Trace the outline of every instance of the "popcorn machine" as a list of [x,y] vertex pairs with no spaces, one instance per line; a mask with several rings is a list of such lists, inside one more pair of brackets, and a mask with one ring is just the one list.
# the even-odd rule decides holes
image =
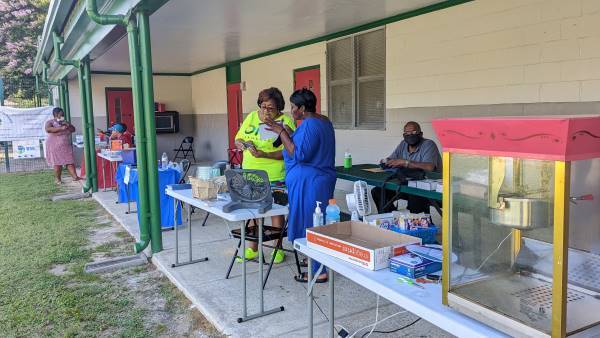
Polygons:
[[443,212],[443,300],[444,304],[513,336],[542,337],[600,337],[600,198],[600,116],[575,115],[571,116],[546,116],[438,119],[433,121],[433,126],[443,147],[443,175],[444,189]]

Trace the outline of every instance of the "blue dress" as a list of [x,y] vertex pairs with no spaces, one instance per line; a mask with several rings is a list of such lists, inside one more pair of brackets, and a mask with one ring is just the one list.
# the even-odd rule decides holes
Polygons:
[[335,132],[332,124],[328,119],[316,118],[307,118],[303,122],[291,136],[295,146],[294,154],[289,154],[284,148],[283,153],[286,172],[286,183],[288,190],[289,203],[288,228],[288,238],[292,243],[294,239],[306,237],[306,228],[312,227],[312,218],[316,205],[316,201],[322,202],[322,211],[324,212],[330,198],[333,198],[336,180],[335,163]]

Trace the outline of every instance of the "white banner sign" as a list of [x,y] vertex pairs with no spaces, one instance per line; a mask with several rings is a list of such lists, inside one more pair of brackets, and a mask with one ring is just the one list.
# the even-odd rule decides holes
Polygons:
[[12,141],[13,155],[13,159],[36,158],[40,158],[40,146],[39,139],[29,139],[27,140],[16,140]]
[[12,108],[4,106],[0,106],[0,141],[8,141],[28,139],[42,139],[46,138],[45,125],[46,121],[53,118],[52,113],[53,107],[27,108],[26,109],[18,108]]

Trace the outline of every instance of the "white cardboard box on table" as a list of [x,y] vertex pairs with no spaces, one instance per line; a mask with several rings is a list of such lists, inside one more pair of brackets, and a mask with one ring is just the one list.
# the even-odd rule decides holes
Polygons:
[[379,270],[389,267],[389,258],[395,256],[402,254],[407,252],[406,246],[412,244],[421,244],[421,239],[419,238],[390,231],[369,225],[361,222],[350,221],[348,222],[340,222],[314,228],[310,228],[306,230],[307,243],[308,247],[341,259],[356,265],[372,270]]

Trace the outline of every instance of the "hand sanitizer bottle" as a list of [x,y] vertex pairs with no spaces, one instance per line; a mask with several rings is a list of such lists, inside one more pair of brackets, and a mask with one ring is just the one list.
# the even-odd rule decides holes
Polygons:
[[323,214],[320,207],[321,202],[317,200],[316,205],[315,211],[313,214],[313,227],[317,227],[323,225]]

